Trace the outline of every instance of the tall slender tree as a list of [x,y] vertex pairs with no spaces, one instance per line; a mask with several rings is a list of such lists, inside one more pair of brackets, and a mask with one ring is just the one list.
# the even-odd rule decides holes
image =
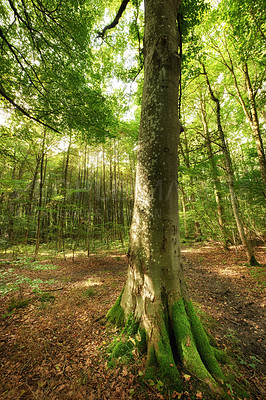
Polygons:
[[210,164],[212,171],[212,178],[214,189],[215,199],[217,206],[218,221],[219,225],[221,240],[224,248],[227,248],[227,239],[225,231],[225,221],[224,208],[222,202],[221,183],[219,177],[217,165],[214,157],[207,119],[206,106],[204,97],[202,96],[200,99],[200,109],[205,138],[205,141]]
[[213,91],[211,86],[205,66],[202,64],[204,74],[206,78],[206,81],[211,98],[215,104],[216,110],[216,115],[217,127],[221,145],[222,150],[224,157],[226,171],[228,184],[233,212],[235,219],[238,231],[241,241],[246,253],[248,263],[251,265],[256,265],[258,264],[254,254],[254,251],[252,246],[246,235],[244,227],[243,219],[241,215],[238,199],[235,188],[235,182],[234,171],[231,158],[230,152],[228,146],[226,142],[221,120],[221,108],[220,101]]

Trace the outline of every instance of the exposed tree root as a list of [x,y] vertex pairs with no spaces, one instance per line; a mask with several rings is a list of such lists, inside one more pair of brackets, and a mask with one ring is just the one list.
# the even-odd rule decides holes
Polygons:
[[[119,326],[123,325],[122,336],[124,339],[115,344],[112,351],[112,357],[126,357],[131,355],[134,345],[143,353],[147,352],[147,360],[146,377],[152,379],[155,375],[165,382],[167,386],[174,390],[181,390],[182,386],[182,382],[180,376],[180,368],[182,365],[192,374],[205,383],[216,393],[221,393],[221,385],[225,379],[217,360],[224,362],[225,358],[220,351],[212,347],[204,329],[198,317],[195,312],[191,301],[186,301],[182,298],[165,308],[159,302],[151,317],[145,314],[145,309],[141,318],[136,319],[133,313],[125,319],[124,311],[121,305],[121,295],[115,304],[108,313],[107,318],[110,322],[114,323]],[[150,317],[148,324],[151,328],[147,330],[147,319]]]

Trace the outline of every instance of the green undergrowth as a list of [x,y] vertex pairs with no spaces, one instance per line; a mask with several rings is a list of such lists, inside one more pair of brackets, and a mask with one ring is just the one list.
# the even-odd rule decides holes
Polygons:
[[97,290],[94,288],[89,288],[87,289],[82,292],[82,296],[88,298],[94,298],[97,294]]
[[248,269],[249,273],[256,282],[256,287],[252,290],[260,290],[265,291],[266,287],[266,271],[265,266],[257,265],[259,266],[252,266],[248,265]]
[[32,278],[27,276],[27,272],[32,271],[45,271],[54,270],[60,267],[52,264],[43,264],[37,261],[33,261],[32,258],[23,256],[18,258],[14,260],[0,260],[0,295],[4,296],[12,292],[21,292],[26,287],[30,287],[34,293],[42,293],[41,287],[43,284],[50,285],[55,283],[55,279],[44,280],[37,278]]
[[17,298],[11,298],[10,303],[7,308],[8,311],[10,312],[18,309],[25,308],[29,305],[30,301],[30,299],[25,299],[21,298],[15,299]]
[[[127,320],[124,326],[121,330],[119,335],[108,348],[107,350],[109,354],[109,367],[113,367],[117,363],[127,364],[133,361],[137,356],[141,356],[146,353],[146,334],[144,329],[141,329],[139,324],[131,314]],[[119,312],[117,313],[118,317],[118,323],[121,328],[122,319],[121,318],[120,302],[119,303],[119,307],[117,303],[113,307],[118,308]],[[108,312],[107,318],[111,323],[114,319],[110,320],[110,315]],[[112,318],[115,316],[111,313]]]
[[[246,391],[235,382],[236,374],[230,373],[230,360],[226,353],[218,349],[214,339],[204,327],[194,308],[193,302],[187,302],[181,299],[173,305],[171,315],[173,320],[169,323],[169,316],[162,312],[161,318],[157,319],[158,329],[158,340],[155,340],[156,349],[152,343],[147,344],[147,339],[145,330],[141,328],[140,322],[135,320],[132,314],[126,320],[121,303],[122,292],[115,304],[109,311],[107,315],[107,320],[121,329],[117,338],[108,346],[107,351],[109,360],[108,367],[113,368],[118,364],[138,363],[144,365],[140,360],[146,360],[145,370],[139,372],[139,378],[145,385],[152,386],[163,393],[182,393],[192,387],[208,393],[208,399],[249,399]],[[227,372],[225,377],[219,364],[229,364],[223,368]],[[186,380],[189,376],[190,383]],[[211,387],[216,393],[212,393]]]
[[52,264],[42,264],[38,261],[33,261],[32,257],[27,257],[23,256],[13,260],[4,260],[0,261],[0,266],[3,265],[10,265],[15,268],[18,269],[26,269],[30,271],[39,271],[54,270],[60,267],[57,266]]
[[[41,243],[40,246],[38,256],[38,260],[52,259],[55,257],[61,257],[65,258],[72,257],[87,256],[88,252],[88,245],[87,240],[85,241],[72,242],[71,240],[65,240],[65,249],[59,248],[58,242],[52,241],[45,243]],[[93,240],[90,244],[90,254],[99,255],[103,257],[108,256],[111,254],[124,255],[128,248],[128,237],[125,236],[122,244],[120,239],[113,240],[109,240],[108,243],[104,240]],[[2,246],[0,240],[0,252],[1,258],[9,259],[10,257],[15,258],[28,257],[32,259],[35,253],[35,244],[21,244]]]
[[[4,280],[1,280],[1,273],[0,276],[0,295],[4,296],[12,292],[21,292],[25,286],[27,286],[31,288],[33,293],[42,293],[40,286],[44,284],[47,285],[51,285],[57,282],[53,279],[45,280],[39,279],[41,278],[32,279],[26,276],[14,274],[12,273],[11,279],[13,279],[9,282],[5,282]],[[6,274],[4,277],[6,278]]]
[[25,298],[26,297],[16,296],[11,297],[7,306],[7,310],[2,316],[3,319],[10,317],[18,310],[27,308],[30,304],[33,304],[36,300],[40,303],[39,307],[41,308],[45,308],[46,307],[48,303],[50,303],[54,302],[55,298],[55,296],[48,292],[44,292],[46,293],[40,293],[33,297]]

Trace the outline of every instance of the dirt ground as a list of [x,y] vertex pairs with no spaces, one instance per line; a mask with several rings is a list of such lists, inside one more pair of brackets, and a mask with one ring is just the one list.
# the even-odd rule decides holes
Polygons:
[[[118,365],[113,369],[108,369],[106,349],[118,333],[117,329],[105,324],[105,315],[122,290],[126,275],[126,256],[113,254],[108,256],[93,255],[89,259],[85,257],[64,260],[58,259],[48,261],[47,265],[57,265],[57,269],[34,270],[18,264],[13,272],[8,272],[12,265],[2,261],[0,268],[7,280],[14,281],[14,276],[45,280],[54,279],[52,283],[39,283],[42,293],[35,293],[25,280],[20,285],[20,291],[7,294],[0,299],[0,398],[4,400],[47,400],[162,399],[209,399],[209,394],[196,387],[194,378],[183,373],[185,388],[182,393],[162,394],[162,382],[144,382],[142,378],[144,369],[145,360],[135,353],[133,365]],[[182,247],[186,279],[192,299],[205,325],[215,338],[221,348],[226,350],[237,365],[233,369],[239,383],[245,384],[251,400],[263,400],[266,396],[264,383],[265,373],[265,329],[264,322],[265,290],[262,283],[265,278],[266,246],[256,247],[256,256],[262,266],[252,268],[245,265],[243,252],[232,248],[228,253],[214,244],[210,245],[196,244],[189,246],[184,243]],[[232,389],[229,384],[228,389],[229,394]]]

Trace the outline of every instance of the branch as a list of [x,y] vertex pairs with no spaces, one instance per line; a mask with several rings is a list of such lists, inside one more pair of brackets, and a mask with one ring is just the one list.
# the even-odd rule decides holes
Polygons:
[[126,8],[130,0],[123,0],[115,18],[112,23],[104,27],[104,29],[100,32],[98,32],[98,37],[100,37],[103,39],[107,30],[113,29],[118,23]]
[[19,56],[21,57],[24,62],[28,65],[33,72],[36,78],[36,79],[40,84],[44,90],[46,90],[45,89],[41,81],[40,81],[37,73],[30,63],[29,63],[21,52],[13,45],[7,40],[2,31],[0,27],[0,36],[6,44],[20,66],[22,71],[25,72],[29,79],[31,83],[39,93],[42,97],[43,95],[36,85],[34,83],[30,75],[25,68],[19,58]]
[[203,74],[205,75],[206,81],[209,91],[211,98],[217,105],[219,102],[218,98],[215,96],[209,81],[208,76],[206,71],[205,66],[201,61],[199,61],[203,69]]
[[6,94],[1,84],[0,87],[0,95],[1,95],[11,104],[17,109],[24,115],[30,119],[52,130],[60,134],[62,133],[56,129],[48,124],[47,124],[44,122],[43,122],[37,118],[28,113],[24,108],[20,106]]

